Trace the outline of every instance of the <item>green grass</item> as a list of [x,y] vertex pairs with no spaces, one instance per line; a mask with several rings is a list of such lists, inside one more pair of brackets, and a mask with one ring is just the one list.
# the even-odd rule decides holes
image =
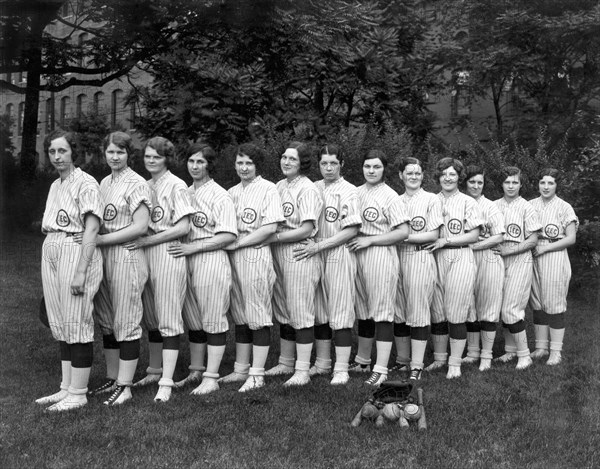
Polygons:
[[[170,402],[159,405],[152,402],[156,388],[134,390],[134,400],[119,408],[105,408],[99,399],[92,399],[87,407],[71,413],[47,414],[33,399],[57,390],[60,379],[58,347],[36,316],[42,287],[39,271],[41,236],[24,235],[4,241],[0,246],[0,316],[2,335],[0,343],[0,467],[200,467],[204,468],[253,467],[270,468],[287,467],[351,468],[420,467],[466,468],[489,467],[574,468],[599,466],[600,430],[600,359],[598,335],[598,284],[579,289],[571,294],[563,365],[551,368],[539,362],[525,372],[516,372],[513,365],[495,365],[489,373],[479,373],[475,367],[463,367],[462,379],[447,381],[443,372],[426,375],[423,384],[429,428],[427,432],[405,431],[389,424],[381,429],[368,422],[355,429],[349,427],[350,420],[371,393],[360,377],[353,377],[348,387],[331,388],[326,377],[315,378],[312,384],[300,389],[285,389],[281,385],[285,378],[269,379],[265,388],[249,394],[237,393],[238,384],[223,386],[220,392],[204,397],[190,396],[187,391],[175,393]],[[91,382],[94,386],[102,381],[104,369],[101,347],[97,341]],[[233,368],[233,347],[229,347],[220,371],[223,375]],[[186,373],[187,348],[183,347],[176,378]],[[144,353],[137,374],[142,375],[147,361]],[[275,350],[270,354],[270,365],[276,360]]]

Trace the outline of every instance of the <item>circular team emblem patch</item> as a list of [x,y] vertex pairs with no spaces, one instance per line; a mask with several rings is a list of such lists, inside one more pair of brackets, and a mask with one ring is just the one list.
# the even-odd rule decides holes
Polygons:
[[243,223],[249,224],[253,224],[257,217],[256,211],[250,208],[245,208],[242,215],[241,219]]
[[112,204],[108,204],[105,208],[103,216],[104,221],[111,221],[115,219],[117,215],[117,211],[116,207]]
[[61,227],[65,227],[69,225],[70,223],[70,219],[66,211],[61,209],[58,213],[56,219],[56,223]]
[[203,228],[207,223],[207,215],[202,212],[196,212],[192,218],[192,222],[195,226],[199,228]]
[[544,230],[545,236],[552,239],[558,237],[559,231],[559,227],[553,224],[549,224],[545,226]]
[[160,221],[164,216],[164,209],[159,206],[155,206],[152,211],[151,218],[152,222],[156,223]]
[[425,227],[426,222],[424,218],[425,217],[417,216],[412,219],[410,223],[411,227],[414,231],[422,231]]
[[379,212],[376,208],[372,207],[367,207],[363,212],[363,217],[366,221],[371,222],[372,222],[376,221],[379,217]]
[[331,223],[335,222],[338,218],[339,217],[339,213],[337,209],[333,207],[326,207],[325,210],[325,219],[326,221]]
[[287,202],[283,204],[282,205],[283,213],[286,218],[291,216],[294,212],[294,207],[292,203],[288,202]]
[[518,238],[521,234],[521,228],[519,225],[515,224],[509,224],[507,227],[507,232],[510,236],[514,238]]
[[463,224],[460,220],[456,219],[451,219],[447,224],[447,228],[450,233],[453,234],[457,234],[461,233]]

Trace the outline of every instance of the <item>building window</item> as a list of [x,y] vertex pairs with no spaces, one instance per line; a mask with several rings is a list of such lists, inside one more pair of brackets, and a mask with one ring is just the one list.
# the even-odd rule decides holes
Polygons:
[[111,127],[116,127],[118,120],[118,110],[119,104],[122,98],[123,92],[122,90],[116,90],[112,92],[111,113]]
[[54,109],[54,102],[53,98],[48,98],[46,101],[46,133],[48,133],[54,130],[55,125],[54,124],[55,120]]
[[81,56],[79,59],[78,63],[81,68],[85,65],[85,43],[88,39],[88,35],[87,33],[83,33],[79,35],[78,41],[78,45],[80,49]]
[[27,79],[26,72],[19,72],[19,83],[25,84],[27,83]]
[[469,88],[458,87],[452,91],[451,110],[451,117],[456,118],[469,116],[471,112],[471,94]]
[[61,98],[60,117],[60,126],[64,129],[68,123],[68,121],[70,117],[69,109],[70,103],[70,98],[65,96],[65,97]]
[[6,105],[5,112],[8,117],[10,121],[13,117],[12,115],[14,106],[12,103],[9,103]]
[[25,103],[21,102],[18,107],[17,126],[18,131],[18,135],[21,136],[23,131],[24,113]]
[[12,77],[12,72],[11,74],[10,72],[6,74],[6,81],[11,84],[14,84]]
[[85,113],[85,108],[87,100],[87,98],[85,94],[81,94],[77,96],[76,107],[76,117],[80,120]]
[[104,99],[104,93],[102,92],[98,92],[94,94],[93,109],[94,113],[98,116],[102,115],[103,113]]
[[70,16],[70,10],[69,6],[70,2],[66,1],[68,2],[64,2],[60,9],[59,13],[61,17],[66,17]]

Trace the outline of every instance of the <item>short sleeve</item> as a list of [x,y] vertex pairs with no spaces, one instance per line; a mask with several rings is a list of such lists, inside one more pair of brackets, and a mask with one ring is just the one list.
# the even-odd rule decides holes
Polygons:
[[524,234],[525,238],[526,238],[542,229],[542,224],[541,226],[539,215],[537,211],[529,202],[525,202],[524,217]]
[[361,225],[362,221],[359,211],[358,206],[358,196],[356,192],[357,191],[353,191],[346,199],[343,206],[342,211],[342,216],[340,222],[340,226],[342,229],[351,226]]
[[491,203],[489,206],[489,220],[490,236],[494,236],[499,234],[503,234],[506,232],[504,218],[502,214],[498,208],[496,204]]
[[388,207],[386,215],[388,219],[390,227],[394,229],[400,225],[409,221],[409,218],[402,202],[399,196],[396,196],[392,198],[391,202]]
[[470,231],[476,228],[483,226],[485,223],[482,213],[476,201],[470,197],[466,196],[467,197],[465,205],[465,219],[464,221],[465,231]]
[[103,216],[103,202],[99,190],[99,188],[89,184],[78,194],[78,205],[81,223],[85,226],[85,214],[91,213],[99,218],[99,220],[102,224]]
[[218,203],[213,207],[215,223],[214,233],[228,232],[236,235],[238,234],[235,208],[231,197],[227,194],[226,196],[222,197]]
[[299,217],[301,222],[308,221],[312,221],[316,222],[319,218],[323,206],[323,202],[316,189],[312,188],[308,188],[299,195],[298,199]]
[[568,225],[574,222],[577,230],[579,226],[579,220],[573,209],[571,205],[565,202],[564,209],[561,214],[561,222],[563,226],[564,231]]
[[261,225],[265,225],[280,222],[284,220],[281,200],[278,192],[275,186],[270,186],[266,192],[263,205]]
[[190,203],[188,191],[185,186],[181,187],[176,186],[173,189],[172,195],[173,211],[172,223],[175,224],[184,217],[194,213],[194,210]]
[[147,206],[150,212],[152,209],[151,196],[150,192],[150,188],[146,182],[139,182],[136,186],[132,192],[128,196],[127,200],[131,213],[133,213],[143,204]]
[[426,231],[432,231],[437,229],[444,224],[444,221],[442,213],[442,205],[440,200],[437,196],[429,197],[429,201],[427,209],[427,222]]

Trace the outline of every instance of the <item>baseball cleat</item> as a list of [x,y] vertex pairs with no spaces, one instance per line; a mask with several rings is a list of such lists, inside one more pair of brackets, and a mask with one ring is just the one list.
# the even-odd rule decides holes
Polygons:
[[438,361],[433,361],[429,366],[425,368],[425,371],[430,372],[438,370],[443,368],[446,366],[446,362]]
[[348,371],[350,372],[369,373],[371,372],[371,368],[369,364],[362,364],[355,362],[349,363],[349,367]]
[[169,401],[171,396],[172,388],[171,386],[163,386],[159,386],[158,392],[154,398],[155,403],[156,402],[165,402]]
[[264,378],[263,376],[248,376],[244,384],[240,388],[237,392],[246,392],[261,388],[265,385]]
[[319,375],[328,375],[331,373],[331,369],[326,369],[320,368],[315,365],[313,365],[309,370],[309,376],[312,377]]
[[108,381],[96,388],[92,390],[87,392],[87,397],[92,397],[97,395],[102,394],[113,392],[116,388],[116,380],[112,379],[109,379]]
[[330,382],[330,384],[335,386],[338,385],[344,385],[348,383],[349,379],[349,373],[344,371],[333,371],[333,376]]
[[376,387],[378,387],[387,380],[388,375],[384,373],[373,372],[369,378],[364,382],[367,384]]
[[85,406],[87,403],[87,399],[84,393],[83,395],[70,395],[64,399],[58,402],[46,409],[46,411],[51,412],[60,412],[78,409]]
[[463,375],[461,375],[461,370],[460,366],[449,365],[448,370],[446,377],[448,379],[452,379],[459,378]]
[[190,394],[193,395],[205,395],[214,392],[218,391],[220,388],[217,379],[212,378],[204,377],[200,385],[193,390]]
[[561,351],[551,351],[549,357],[549,358],[546,363],[546,364],[550,366],[554,366],[560,364],[562,360]]
[[103,402],[104,405],[110,406],[114,406],[119,405],[124,403],[132,398],[130,387],[128,386],[117,385],[115,389],[108,399]]
[[524,357],[519,357],[517,364],[515,369],[519,370],[523,370],[528,368],[532,365],[533,361],[529,355]]
[[512,360],[517,356],[515,352],[507,352],[501,356],[494,359],[494,360],[499,362],[506,363]]
[[533,359],[540,359],[545,357],[549,355],[549,353],[547,349],[537,349],[529,355]]
[[486,371],[490,369],[491,367],[491,359],[487,358],[482,358],[480,362],[479,371]]
[[200,371],[194,370],[196,371],[191,371],[187,377],[182,380],[175,382],[173,387],[176,388],[181,388],[189,384],[200,382],[202,378],[202,371]]
[[462,359],[462,364],[474,364],[478,362],[479,361],[479,357],[471,357],[467,356],[463,358]]
[[405,372],[409,372],[410,369],[409,364],[396,362],[388,371],[389,373],[394,372],[404,373]]
[[415,381],[421,380],[423,370],[419,368],[414,368],[412,369],[411,369],[409,377],[410,380],[417,380]]
[[142,379],[133,384],[133,387],[141,387],[160,382],[161,375],[157,374],[148,374]]
[[295,386],[303,386],[309,384],[311,380],[309,373],[309,371],[301,371],[297,370],[291,378],[282,385],[286,387]]
[[218,378],[218,383],[223,383],[240,382],[245,381],[248,377],[248,373],[245,373],[233,372],[219,379]]
[[288,366],[283,364],[279,364],[274,367],[270,369],[265,372],[265,376],[274,376],[281,375],[290,374],[294,373],[295,369],[293,366]]
[[62,390],[58,392],[51,395],[46,396],[39,398],[35,400],[35,403],[41,405],[54,404],[64,399],[68,396],[68,392],[66,390]]

